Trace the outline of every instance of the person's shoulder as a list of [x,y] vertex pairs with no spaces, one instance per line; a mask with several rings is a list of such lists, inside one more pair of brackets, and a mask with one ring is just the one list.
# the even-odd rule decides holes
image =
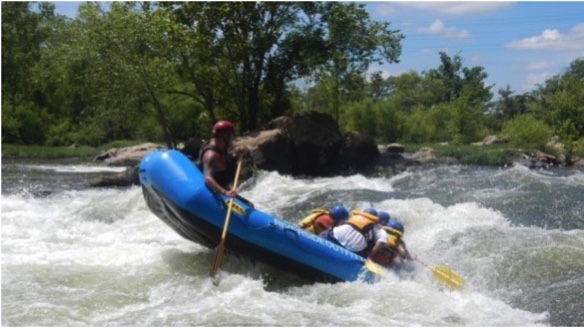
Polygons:
[[204,150],[204,155],[207,156],[215,156],[219,155],[220,150],[217,146],[213,145],[208,145]]
[[379,225],[377,225],[373,228],[375,229],[373,230],[381,236],[385,236],[387,237],[388,235],[386,231]]
[[325,214],[320,216],[316,219],[319,221],[334,221],[334,219],[329,214]]
[[351,232],[355,230],[350,225],[346,224],[342,224],[340,225],[335,227],[334,230],[340,232]]
[[217,156],[216,152],[214,151],[207,151],[212,149],[207,149],[207,150],[203,152],[202,156],[202,160],[204,161],[208,161],[212,159]]

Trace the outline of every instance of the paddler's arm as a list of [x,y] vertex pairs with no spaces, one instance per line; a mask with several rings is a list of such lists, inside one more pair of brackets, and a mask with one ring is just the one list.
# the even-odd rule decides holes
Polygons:
[[404,243],[403,242],[399,244],[397,249],[398,255],[402,258],[410,260],[413,260],[413,258],[409,253]]
[[385,243],[378,241],[374,246],[370,253],[368,255],[368,259],[372,260],[372,259],[376,253],[384,247],[385,247],[386,243]]
[[372,259],[373,256],[380,250],[387,245],[387,240],[388,236],[384,229],[382,229],[381,225],[377,224],[376,224],[373,230],[376,240],[376,242],[374,246],[368,255],[368,259]]
[[208,151],[203,155],[204,166],[204,178],[205,184],[211,188],[216,193],[225,195],[229,197],[237,197],[237,190],[228,190],[221,186],[213,177],[217,167],[217,159],[218,155],[214,152]]

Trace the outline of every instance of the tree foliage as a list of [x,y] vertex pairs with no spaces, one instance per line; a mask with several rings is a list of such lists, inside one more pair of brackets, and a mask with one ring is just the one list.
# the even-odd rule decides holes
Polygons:
[[[560,136],[569,157],[584,141],[584,59],[575,59],[563,73],[553,77],[531,92],[518,95],[508,87],[498,91],[498,99],[493,101],[492,85],[485,83],[488,75],[482,66],[466,67],[462,55],[438,52],[439,66],[422,72],[411,71],[385,78],[380,72],[369,73],[373,65],[400,62],[402,34],[388,23],[372,20],[363,4],[348,2],[90,2],[80,5],[76,18],[70,19],[55,14],[52,3],[2,2],[2,141],[10,143],[64,145],[75,143],[97,145],[120,139],[165,141],[169,147],[190,137],[207,137],[213,123],[222,119],[235,121],[240,133],[257,130],[276,117],[311,110],[329,113],[344,131],[355,130],[368,133],[381,142],[445,142],[463,144],[478,141],[488,134],[506,133],[517,144],[541,145],[550,134]],[[527,131],[533,128],[541,132],[530,135]]]
[[510,144],[519,147],[525,147],[535,149],[543,149],[552,135],[552,129],[544,122],[535,118],[532,114],[522,114],[524,115],[519,115],[509,121],[505,122],[502,133],[509,138]]
[[39,3],[36,11],[31,11],[31,2],[2,2],[2,138],[3,142],[24,143],[43,143],[45,139],[42,131],[46,129],[47,111],[37,107],[43,100],[35,80],[38,80],[35,69],[40,60],[44,43],[51,33],[51,23],[54,19],[54,6],[49,3]]

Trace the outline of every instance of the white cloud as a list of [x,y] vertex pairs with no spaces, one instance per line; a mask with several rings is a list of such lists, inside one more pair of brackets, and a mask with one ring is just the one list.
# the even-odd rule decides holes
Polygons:
[[543,85],[546,81],[547,80],[553,76],[554,75],[548,72],[544,72],[536,74],[532,73],[528,74],[526,80],[523,84],[522,86],[524,90],[533,90],[539,83],[539,85]]
[[475,55],[471,55],[467,57],[468,62],[471,63],[480,63],[482,61],[483,57],[482,55],[476,54]]
[[430,55],[432,56],[436,55],[437,56],[439,52],[438,51],[434,49],[425,48],[423,49],[422,50],[422,54],[426,55]]
[[393,8],[393,7],[386,3],[379,3],[375,8],[376,13],[382,16],[387,16],[390,14],[396,13],[395,12],[395,10]]
[[570,29],[566,34],[562,34],[558,29],[546,29],[539,35],[534,36],[510,42],[506,44],[506,47],[516,49],[534,49],[563,51],[568,50],[573,50],[584,51],[584,24],[579,24]]
[[459,29],[455,27],[449,27],[445,26],[441,20],[436,20],[428,27],[423,27],[418,29],[418,32],[424,34],[438,34],[448,38],[455,39],[466,39],[470,38],[469,32],[465,29]]
[[548,61],[544,60],[540,60],[542,61],[537,61],[528,63],[526,67],[528,71],[532,71],[539,70],[548,69],[552,67],[552,63]]
[[419,2],[413,1],[415,2],[398,2],[402,6],[415,8],[443,14],[455,15],[478,14],[496,11],[502,8],[506,8],[513,5],[513,2],[500,2],[496,1],[484,2],[480,1],[474,2]]
[[451,53],[452,51],[452,49],[448,47],[442,47],[438,49],[434,48],[425,48],[421,50],[421,53],[425,56],[429,56],[437,58],[439,58],[439,54],[440,52]]

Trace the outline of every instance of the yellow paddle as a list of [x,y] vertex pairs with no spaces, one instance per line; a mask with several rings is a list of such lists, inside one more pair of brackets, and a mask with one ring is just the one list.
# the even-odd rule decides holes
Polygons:
[[366,269],[375,274],[381,276],[383,276],[383,270],[381,266],[369,259],[366,259],[365,264]]
[[[216,249],[212,267],[210,272],[210,276],[214,285],[218,287],[219,281],[220,269],[222,265],[225,246],[226,235],[229,223],[233,205],[233,198],[230,198],[229,202],[223,230],[220,242]],[[235,190],[237,187],[239,177],[242,164],[242,159],[240,158],[238,162],[235,178],[232,190]]]
[[446,286],[451,289],[456,290],[462,290],[464,286],[464,279],[445,266],[437,266],[431,267],[427,265],[423,262],[415,257],[413,258],[429,269],[433,272],[433,278],[438,282]]

